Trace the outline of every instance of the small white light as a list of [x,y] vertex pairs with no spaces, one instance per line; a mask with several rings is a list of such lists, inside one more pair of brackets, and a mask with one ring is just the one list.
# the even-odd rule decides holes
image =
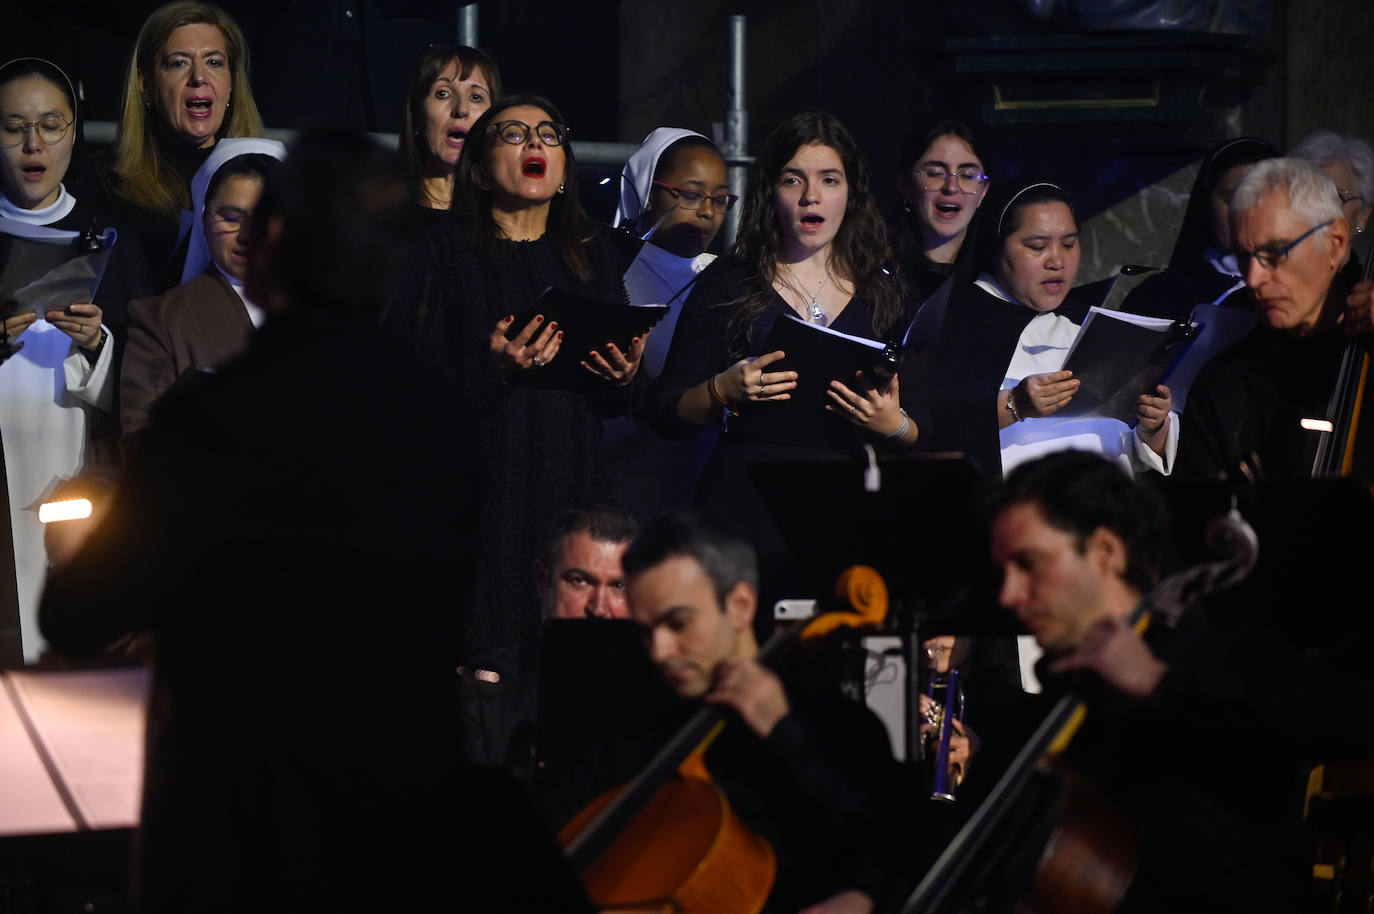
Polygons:
[[1331,421],[1324,419],[1308,418],[1304,418],[1299,421],[1302,428],[1313,431],[1326,432],[1334,432],[1334,425]]
[[602,179],[599,183],[600,186],[604,186],[610,183],[611,177],[607,176]]
[[39,506],[39,519],[42,524],[87,518],[92,514],[92,503],[87,498],[75,499],[44,503]]

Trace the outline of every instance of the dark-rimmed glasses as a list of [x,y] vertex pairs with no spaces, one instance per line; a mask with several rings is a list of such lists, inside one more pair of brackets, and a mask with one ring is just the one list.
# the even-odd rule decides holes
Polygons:
[[73,123],[57,116],[48,116],[35,121],[24,122],[17,118],[8,119],[0,123],[0,147],[14,147],[23,143],[26,133],[30,128],[35,129],[39,140],[46,145],[53,145],[61,141]]
[[521,145],[527,142],[532,130],[544,146],[562,146],[565,142],[570,129],[565,125],[550,121],[542,121],[532,127],[524,122],[516,120],[504,120],[493,124],[493,132],[503,142],[510,145]]
[[1335,220],[1331,219],[1312,227],[1292,241],[1285,244],[1272,244],[1253,251],[1237,248],[1235,252],[1242,275],[1246,274],[1251,259],[1257,260],[1265,270],[1273,270],[1285,261],[1292,250],[1309,237],[1332,224]]
[[738,196],[730,193],[710,194],[688,188],[674,187],[658,181],[652,181],[651,184],[668,192],[677,202],[677,206],[690,209],[699,209],[709,201],[715,209],[729,212],[738,200]]
[[933,191],[943,189],[949,179],[954,177],[958,190],[967,194],[975,193],[989,180],[989,176],[982,172],[981,168],[974,166],[959,167],[952,172],[938,164],[924,164],[917,167],[913,173],[923,191]]

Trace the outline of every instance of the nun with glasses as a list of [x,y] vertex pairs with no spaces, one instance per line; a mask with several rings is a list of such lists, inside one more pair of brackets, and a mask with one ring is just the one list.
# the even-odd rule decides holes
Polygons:
[[149,407],[186,372],[216,370],[246,350],[252,331],[263,323],[265,311],[244,294],[247,247],[246,229],[269,173],[285,155],[284,145],[274,140],[255,138],[232,138],[219,141],[192,180],[193,220],[181,284],[160,296],[131,302],[128,344],[120,379],[120,417],[125,446],[148,421]]
[[[623,279],[632,304],[669,306],[669,312],[654,328],[645,350],[643,368],[651,377],[660,374],[683,303],[701,271],[717,258],[708,250],[738,198],[729,191],[725,161],[713,143],[701,134],[681,128],[660,126],[651,132],[628,161],[621,176],[620,199],[613,224],[644,242]],[[715,435],[709,433],[688,441],[667,441],[653,434],[643,417],[627,416],[605,421],[605,446],[618,506],[644,521],[659,513],[687,509]]]
[[[61,482],[93,464],[112,460],[113,398],[117,368],[116,333],[121,329],[127,298],[146,288],[128,237],[108,230],[110,224],[69,181],[82,159],[80,95],[73,81],[54,62],[22,57],[0,66],[0,289],[7,293],[0,305],[0,481],[9,498],[0,527],[0,663],[37,659],[43,648],[33,615],[48,563],[37,508]],[[86,231],[115,241],[90,297],[25,308],[16,291],[73,256]],[[35,275],[35,263],[40,260],[47,266]]]

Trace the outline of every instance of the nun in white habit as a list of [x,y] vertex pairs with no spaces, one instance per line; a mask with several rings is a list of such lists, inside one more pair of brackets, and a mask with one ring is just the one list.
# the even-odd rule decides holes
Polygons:
[[[650,335],[642,365],[655,377],[662,369],[681,308],[696,277],[716,256],[706,252],[737,199],[729,190],[724,160],[714,145],[702,134],[681,128],[659,127],[651,132],[627,162],[621,178],[619,205],[613,223],[643,239],[644,245],[623,278],[632,303],[640,305],[667,304],[671,309]],[[606,422],[605,447],[620,506],[643,519],[661,512],[686,507],[714,436],[705,435],[694,441],[669,443],[657,439],[643,422],[629,417]]]
[[671,311],[654,329],[645,351],[644,364],[652,376],[660,373],[681,306],[694,279],[716,256],[706,252],[736,198],[729,193],[724,160],[713,144],[701,134],[680,128],[660,127],[651,132],[627,162],[621,178],[620,199],[614,222],[617,227],[632,226],[632,232],[646,242],[623,279],[633,304],[669,304]]

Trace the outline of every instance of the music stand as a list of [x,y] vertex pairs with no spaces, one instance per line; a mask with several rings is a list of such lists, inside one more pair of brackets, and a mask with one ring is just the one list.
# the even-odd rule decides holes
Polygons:
[[[784,540],[808,576],[814,594],[830,594],[840,573],[853,564],[871,565],[883,575],[895,608],[907,669],[905,689],[909,722],[919,706],[918,646],[934,633],[989,637],[1022,633],[1013,615],[996,608],[995,592],[988,594],[996,576],[988,573],[986,534],[978,503],[985,485],[974,465],[962,454],[867,457],[823,456],[813,460],[761,461],[750,465],[749,474]],[[918,728],[907,724],[907,759],[920,758]]]

